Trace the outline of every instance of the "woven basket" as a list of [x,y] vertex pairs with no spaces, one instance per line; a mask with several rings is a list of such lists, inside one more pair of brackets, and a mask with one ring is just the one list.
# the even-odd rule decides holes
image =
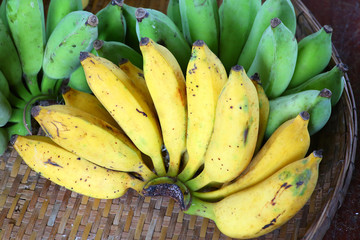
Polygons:
[[[220,233],[213,221],[199,217],[187,215],[180,211],[179,206],[172,199],[164,197],[145,198],[130,190],[121,198],[112,200],[101,200],[86,197],[61,187],[38,175],[25,164],[13,148],[9,146],[6,152],[0,159],[0,239],[176,239],[230,239]],[[309,201],[297,215],[280,228],[258,239],[306,239],[313,240],[322,238],[329,227],[334,214],[341,205],[348,188],[354,167],[355,150],[357,143],[356,135],[357,131],[356,113],[353,95],[348,76],[345,75],[346,81],[344,93],[340,101],[333,109],[333,113],[325,128],[312,137],[311,151],[315,149],[324,149],[324,157],[320,165],[320,173],[318,183],[314,192]],[[298,17],[298,27],[296,35],[298,39],[318,30],[321,26],[301,1],[292,0]],[[165,11],[167,4],[167,0],[139,1],[129,1],[128,5],[147,7]],[[95,0],[90,2],[87,10],[95,12],[105,6],[108,1]],[[329,68],[342,61],[334,47],[332,60]],[[45,8],[49,2],[45,1]]]

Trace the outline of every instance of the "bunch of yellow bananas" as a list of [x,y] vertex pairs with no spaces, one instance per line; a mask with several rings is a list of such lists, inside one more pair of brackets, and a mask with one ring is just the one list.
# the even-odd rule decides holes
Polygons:
[[237,65],[232,68],[228,76],[222,63],[203,41],[196,41],[193,46],[185,77],[175,57],[169,50],[148,38],[141,38],[140,45],[144,63],[142,71],[129,61],[122,61],[118,66],[106,59],[83,51],[80,58],[88,84],[94,95],[68,88],[63,91],[64,105],[34,106],[31,113],[48,136],[14,136],[12,140],[14,147],[31,168],[55,183],[82,194],[96,198],[109,199],[121,197],[129,187],[146,196],[169,196],[177,200],[184,212],[213,219],[223,234],[237,238],[249,238],[259,236],[278,228],[298,212],[311,196],[317,181],[319,163],[322,158],[322,151],[315,151],[306,156],[310,143],[308,124],[310,116],[306,111],[301,112],[294,118],[285,122],[263,143],[265,130],[269,113],[269,102],[256,75],[249,79],[243,67]]

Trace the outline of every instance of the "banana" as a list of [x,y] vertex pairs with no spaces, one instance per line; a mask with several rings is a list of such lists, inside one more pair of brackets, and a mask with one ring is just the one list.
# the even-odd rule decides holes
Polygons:
[[333,29],[328,25],[326,25],[316,32],[309,35],[302,39],[298,44],[298,56],[295,70],[292,78],[289,84],[288,88],[290,89],[295,87],[318,74],[323,71],[328,64],[331,58],[332,52],[332,41],[331,41]]
[[234,179],[247,167],[253,155],[256,146],[259,124],[259,103],[256,88],[246,74],[242,66],[237,65],[232,68],[229,78],[222,91],[219,97],[216,109],[214,128],[204,159],[204,170],[197,176],[185,183],[192,191],[196,191],[209,184],[225,183]]
[[343,91],[345,82],[344,75],[348,70],[348,66],[344,63],[340,63],[335,65],[332,69],[326,72],[317,75],[306,81],[298,86],[291,89],[285,91],[283,95],[287,95],[303,91],[312,89],[317,90],[321,90],[325,88],[329,89],[332,93],[331,100],[331,106],[335,106],[338,101],[339,101]]
[[169,0],[168,2],[167,9],[166,13],[169,18],[173,21],[180,31],[182,31],[181,15],[180,12],[179,4],[179,0]]
[[181,157],[185,151],[186,147],[187,106],[185,78],[179,65],[174,56],[168,49],[156,43],[152,40],[148,38],[142,38],[140,42],[140,49],[142,53],[144,61],[143,71],[146,83],[156,108],[162,132],[165,147],[169,154],[169,164],[168,175],[174,177],[177,175],[180,165]]
[[44,52],[44,48],[46,40],[45,25],[44,8],[42,0],[7,0],[6,13],[11,34],[18,52],[26,82],[30,92],[34,95],[40,94],[40,90],[37,79],[37,75],[40,71],[42,66]]
[[88,83],[93,93],[99,100],[139,150],[151,158],[157,175],[164,176],[166,173],[161,151],[162,143],[161,131],[155,115],[147,104],[144,98],[132,83],[126,74],[113,63],[105,59],[83,51],[80,55],[80,61],[84,69]]
[[126,58],[128,59],[139,68],[142,68],[143,64],[143,60],[141,54],[136,51],[122,42],[114,41],[95,40],[93,44],[93,46],[98,56],[105,58],[111,61],[115,64],[118,64],[122,58]]
[[261,6],[261,0],[223,0],[219,8],[220,37],[219,42],[219,57],[228,72],[229,72],[232,66],[236,65],[238,59],[251,29],[255,18],[258,11]]
[[259,126],[258,137],[256,145],[255,152],[256,153],[258,152],[262,145],[268,120],[270,110],[269,101],[269,100],[262,86],[261,81],[259,76],[256,72],[254,75],[250,77],[257,91],[257,93],[259,101]]
[[136,30],[139,40],[144,37],[150,38],[155,42],[164,46],[172,53],[178,62],[184,73],[188,62],[190,57],[191,49],[189,45],[181,32],[168,16],[161,12],[153,9],[138,8],[135,13],[137,21],[136,26]]
[[178,178],[184,182],[190,179],[204,162],[204,156],[213,131],[216,108],[218,98],[227,80],[227,74],[225,69],[218,57],[214,54],[202,40],[198,40],[194,42],[192,49],[192,56],[189,62],[186,73],[186,83],[188,115],[187,120],[187,137],[186,141],[187,147],[187,151],[189,158],[184,170],[179,174]]
[[0,128],[0,156],[2,156],[5,152],[8,147],[9,138],[8,135],[7,130],[4,128]]
[[284,122],[296,116],[299,112],[304,111],[308,111],[311,116],[310,122],[308,127],[310,135],[312,135],[319,131],[327,122],[331,114],[331,91],[327,89],[320,90],[322,91],[314,90],[307,90],[285,96],[283,96],[270,100],[270,112],[267,127],[265,133],[265,139],[268,139],[275,130]]
[[93,95],[85,92],[79,91],[70,87],[64,87],[62,90],[62,96],[66,105],[71,107],[76,108],[102,120],[113,126],[118,128],[120,131],[120,128],[117,123],[112,117],[106,110],[99,100]]
[[58,79],[68,78],[72,72],[80,66],[79,59],[79,55],[81,51],[90,51],[92,48],[92,44],[98,35],[98,31],[97,27],[98,21],[97,17],[91,13],[86,11],[74,11],[65,16],[61,22],[57,26],[52,33],[47,43],[44,54],[43,69],[45,74],[51,78]]
[[79,66],[77,69],[72,72],[69,78],[69,81],[68,86],[79,91],[90,93],[92,92],[86,80],[86,78],[84,70],[82,66]]
[[148,88],[147,87],[143,71],[132,63],[129,59],[124,59],[124,58],[120,60],[119,65],[120,69],[125,72],[133,83],[144,97],[149,106],[153,112],[156,112],[156,110],[153,102]]
[[[294,34],[296,29],[296,17],[295,13],[294,8],[290,0],[267,0],[260,8],[255,18],[250,32],[246,42],[240,55],[237,63],[245,68],[245,70],[248,70],[255,57],[257,48],[263,33],[268,27],[271,19],[275,18],[279,18],[288,29]],[[260,75],[261,79],[263,77]]]
[[12,112],[12,108],[9,102],[3,93],[0,90],[0,127],[3,127],[9,120],[11,116]]
[[58,79],[53,79],[49,77],[44,73],[43,74],[41,82],[41,93],[46,94],[52,95],[56,95],[58,93],[56,92],[55,91],[55,86],[57,82]]
[[9,85],[6,78],[0,69],[0,91],[3,95],[4,96],[7,98],[8,98],[10,94],[10,90]]
[[218,55],[219,35],[219,17],[217,1],[215,0],[179,0],[179,7],[181,16],[182,26],[183,33],[185,37],[189,44],[191,44],[197,40],[203,40],[208,46],[214,54]]
[[260,40],[255,57],[248,71],[249,77],[255,73],[260,75],[262,84],[265,92],[268,98],[271,99],[278,97],[285,91],[294,73],[297,57],[298,45],[293,33],[283,24],[279,18],[273,18],[269,27],[264,32]]
[[75,11],[82,10],[82,1],[80,0],[51,0],[48,7],[46,21],[46,39],[49,39],[50,36],[53,31],[57,25],[65,16],[71,12]]
[[96,13],[99,20],[98,29],[98,39],[102,40],[124,42],[126,33],[126,21],[122,13],[123,0],[111,0],[106,6]]
[[31,136],[14,136],[11,141],[16,150],[29,167],[39,174],[57,184],[77,193],[87,196],[100,199],[113,199],[118,198],[125,194],[128,188],[132,188],[141,193],[143,187],[146,183],[134,177],[128,173],[107,169],[92,163],[81,157],[64,149],[56,144],[48,137],[35,135]]
[[78,109],[65,105],[51,105],[46,107],[34,106],[31,111],[32,115],[38,122],[47,135],[56,143],[67,150],[76,154],[84,158],[93,163],[106,168],[119,171],[130,172],[137,172],[143,179],[148,180],[155,177],[155,174],[150,171],[142,161],[140,152],[124,134],[103,120]]
[[206,202],[193,197],[191,205],[189,209],[184,212],[188,214],[205,217],[213,220],[221,232],[229,237],[243,239],[253,238],[261,236],[278,228],[289,220],[304,206],[311,196],[315,188],[318,178],[319,164],[322,159],[322,151],[313,151],[310,155],[304,158],[287,165],[263,181],[251,187],[230,195],[218,202],[212,203]]
[[193,196],[209,201],[218,200],[252,186],[262,181],[270,176],[283,167],[299,159],[304,158],[309,148],[310,142],[310,136],[307,128],[308,126],[310,116],[308,112],[301,112],[294,118],[287,121],[280,126],[271,136],[260,150],[255,156],[245,171],[237,178],[226,186],[214,191],[206,192],[194,192]]
[[3,0],[1,3],[0,8],[0,17],[1,21],[5,24],[6,29],[9,31],[9,28],[6,15],[6,8],[7,0]]
[[124,3],[122,7],[123,13],[124,18],[125,16],[126,24],[126,29],[125,44],[127,45],[138,52],[140,52],[139,44],[139,40],[136,31],[136,27],[137,21],[135,15],[136,10],[137,8],[126,4]]
[[17,50],[13,42],[9,32],[6,26],[0,18],[0,69],[9,83],[10,89],[20,97],[25,100],[31,99],[32,96],[25,87],[22,81],[22,68],[20,60],[18,55]]

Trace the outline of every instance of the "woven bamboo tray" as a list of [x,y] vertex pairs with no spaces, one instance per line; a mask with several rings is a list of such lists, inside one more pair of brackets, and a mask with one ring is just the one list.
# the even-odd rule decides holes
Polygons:
[[[145,198],[130,190],[122,198],[111,200],[104,200],[89,198],[65,189],[38,175],[25,164],[13,148],[9,146],[6,152],[0,159],[0,239],[154,239],[230,239],[219,232],[213,221],[199,217],[186,215],[181,212],[178,205],[172,199],[164,197]],[[324,149],[324,158],[320,165],[320,173],[318,183],[312,197],[300,212],[284,226],[258,239],[306,239],[310,240],[321,239],[329,227],[334,214],[341,205],[348,188],[354,167],[354,163],[357,140],[357,128],[355,102],[348,76],[345,75],[346,81],[344,93],[339,103],[334,107],[331,118],[323,130],[313,136],[310,151],[317,149]],[[298,18],[298,26],[296,37],[300,39],[309,34],[318,30],[321,26],[300,0],[293,0]],[[143,0],[133,1],[128,0],[127,4],[135,6],[149,7],[165,11],[167,4],[167,0],[147,1]],[[93,0],[86,9],[94,13],[106,5],[108,1]],[[341,61],[334,47],[330,68]],[[45,1],[46,8],[49,1]]]

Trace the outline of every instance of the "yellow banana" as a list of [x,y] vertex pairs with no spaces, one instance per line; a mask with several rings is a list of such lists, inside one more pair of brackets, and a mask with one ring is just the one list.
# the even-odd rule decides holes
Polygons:
[[140,49],[142,53],[144,62],[143,69],[146,83],[156,108],[160,123],[165,146],[169,156],[169,164],[168,175],[175,177],[177,174],[179,169],[181,157],[186,149],[186,127],[187,117],[186,88],[185,79],[181,69],[176,59],[168,49],[156,43],[152,40],[148,38],[141,38],[140,45]]
[[96,56],[88,52],[82,52],[80,55],[80,60],[84,70],[88,84],[94,94],[132,141],[138,149],[151,158],[157,175],[164,176],[166,172],[162,155],[162,139],[160,127],[155,115],[151,110],[144,98],[136,88],[126,74],[117,66],[104,58]]
[[191,58],[187,68],[186,77],[188,117],[187,124],[187,138],[186,142],[189,159],[183,171],[179,174],[178,178],[184,182],[190,179],[204,162],[204,156],[214,127],[214,123],[217,101],[221,91],[227,80],[227,74],[225,69],[218,57],[214,54],[202,40],[198,40],[193,45]]
[[120,69],[124,71],[128,76],[133,83],[138,89],[143,96],[144,96],[146,101],[151,108],[153,112],[156,112],[156,110],[149,91],[147,87],[142,69],[139,68],[133,64],[127,59],[124,59],[124,58],[120,60],[119,65]]
[[13,146],[29,167],[44,177],[70,190],[90,197],[102,199],[111,199],[118,198],[125,194],[127,188],[133,188],[140,194],[146,182],[139,180],[128,173],[107,169],[92,163],[81,157],[64,149],[56,144],[49,137],[35,135],[31,136],[19,136],[15,135],[12,139]]
[[267,124],[270,110],[269,100],[261,84],[261,82],[258,74],[255,73],[254,75],[250,77],[253,83],[256,88],[259,101],[259,129],[257,142],[255,150],[255,153],[257,153],[261,147],[263,142],[264,137]]
[[213,133],[204,159],[204,169],[198,176],[186,182],[187,186],[194,192],[209,184],[225,183],[234,179],[247,167],[253,155],[256,146],[259,124],[259,106],[257,94],[255,87],[251,81],[247,76],[243,67],[236,65],[231,69],[229,78],[221,93],[217,104],[215,120]]
[[308,130],[309,119],[310,115],[306,112],[302,112],[296,117],[287,121],[280,126],[271,136],[260,150],[255,156],[245,171],[235,180],[224,187],[214,191],[206,192],[194,192],[193,195],[199,198],[207,200],[218,200],[251,186],[265,179],[286,165],[304,157],[308,150],[310,143],[310,136]]
[[191,206],[185,213],[209,218],[213,220],[221,232],[226,235],[233,238],[245,239],[258,237],[270,232],[281,226],[289,220],[304,206],[311,196],[315,188],[318,177],[318,169],[322,156],[321,151],[315,151],[306,158],[298,160],[282,168],[270,177],[259,183],[249,188],[231,195],[218,202],[213,203],[205,202],[193,197]]
[[37,121],[48,136],[56,143],[67,150],[72,152],[98,165],[109,169],[127,172],[135,172],[141,175],[143,179],[148,180],[154,178],[155,174],[149,170],[142,160],[140,152],[126,136],[106,122],[78,109],[65,105],[51,105],[46,107],[36,106],[31,110],[32,115]]
[[93,95],[89,93],[83,92],[70,87],[66,87],[62,89],[62,96],[66,105],[79,109],[88,113],[105,121],[111,125],[115,127],[117,127],[121,130],[117,123],[113,118],[102,105],[100,101]]

